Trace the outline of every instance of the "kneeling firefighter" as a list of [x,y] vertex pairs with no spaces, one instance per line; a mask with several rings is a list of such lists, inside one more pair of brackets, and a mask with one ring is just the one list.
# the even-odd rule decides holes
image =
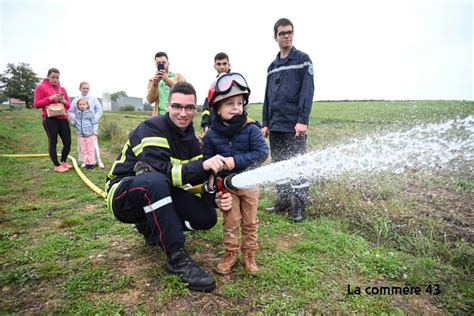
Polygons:
[[230,209],[232,204],[231,194],[219,192],[215,195],[205,194],[200,197],[180,188],[186,184],[196,185],[203,182],[213,173],[218,173],[226,167],[222,156],[216,155],[203,161],[199,142],[196,137],[192,122],[196,112],[196,92],[191,84],[183,82],[175,84],[170,91],[165,115],[155,116],[141,123],[130,133],[127,141],[108,174],[106,189],[107,194],[106,203],[117,219],[124,223],[136,224],[138,231],[143,234],[148,245],[159,245],[167,255],[166,272],[180,275],[181,279],[193,290],[209,292],[215,288],[215,281],[213,276],[205,271],[193,261],[184,247],[185,239],[183,230],[206,230],[212,228],[217,222],[216,206],[222,209]]

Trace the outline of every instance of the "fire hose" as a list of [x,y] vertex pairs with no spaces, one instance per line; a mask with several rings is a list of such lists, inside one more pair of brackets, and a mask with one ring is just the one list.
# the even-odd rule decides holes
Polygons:
[[[89,180],[81,170],[76,160],[73,156],[69,155],[68,154],[68,158],[72,161],[74,168],[76,172],[86,185],[90,188],[96,193],[100,196],[104,198],[106,197],[106,193]],[[48,157],[50,156],[47,154],[0,154],[0,157],[24,158]]]
[[[232,185],[232,178],[237,174],[231,174],[223,178],[215,174],[210,176],[209,181],[202,184],[197,185],[184,189],[190,193],[197,194],[208,193],[213,194],[219,192],[227,193],[229,189],[238,189]],[[73,156],[69,155],[68,154],[68,158],[72,161],[74,168],[76,172],[86,185],[90,188],[101,197],[106,198],[106,193],[89,180],[81,170],[76,160]],[[50,156],[47,154],[0,154],[0,157],[21,158],[27,158],[46,157]]]

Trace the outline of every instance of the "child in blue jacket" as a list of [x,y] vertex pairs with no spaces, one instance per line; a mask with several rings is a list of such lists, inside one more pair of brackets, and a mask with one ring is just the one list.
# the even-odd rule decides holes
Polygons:
[[[209,106],[213,108],[215,114],[212,120],[211,128],[204,140],[204,160],[218,154],[225,157],[225,161],[227,173],[218,175],[224,177],[230,173],[240,173],[251,167],[257,167],[267,159],[269,151],[260,130],[260,126],[253,120],[247,117],[244,107],[248,102],[250,90],[244,77],[237,73],[228,73],[219,77],[211,87],[208,97]],[[257,231],[258,225],[257,210],[260,193],[258,187],[246,189],[230,190],[232,197],[232,210],[223,212],[224,238],[224,256],[218,264],[215,272],[221,274],[228,274],[236,263],[240,247],[243,254],[243,262],[247,271],[252,274],[257,273],[259,269],[255,261],[256,252],[258,248],[258,238]],[[240,228],[242,233],[242,245],[239,241]]]
[[71,124],[76,128],[78,137],[79,144],[79,148],[81,152],[81,156],[83,157],[86,169],[92,169],[96,166],[95,149],[95,145],[96,139],[98,132],[98,123],[93,113],[90,109],[90,107],[87,99],[83,98],[78,100],[76,112],[73,120],[71,120]]

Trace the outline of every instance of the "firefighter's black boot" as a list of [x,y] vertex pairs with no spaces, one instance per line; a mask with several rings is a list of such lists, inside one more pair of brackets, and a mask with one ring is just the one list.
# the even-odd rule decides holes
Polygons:
[[277,184],[276,186],[278,194],[278,202],[273,206],[265,209],[267,212],[272,213],[283,213],[288,212],[291,208],[291,193],[289,189],[288,184],[283,185],[279,185]]
[[184,248],[181,248],[176,251],[170,253],[167,256],[166,270],[170,273],[175,274],[179,274],[183,282],[187,283],[188,288],[192,290],[205,292],[209,292],[216,288],[214,277],[206,272],[194,262],[187,252]]

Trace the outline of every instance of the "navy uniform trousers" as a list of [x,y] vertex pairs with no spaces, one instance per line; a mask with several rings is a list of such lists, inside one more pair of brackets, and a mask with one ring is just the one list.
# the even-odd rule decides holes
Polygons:
[[172,187],[168,178],[160,173],[153,172],[125,178],[110,187],[108,201],[117,219],[125,223],[141,223],[146,222],[151,232],[151,244],[158,244],[168,254],[184,246],[184,230],[206,230],[212,228],[217,222],[217,212],[212,202],[176,187]]
[[[306,137],[295,137],[295,133],[275,132],[269,131],[269,139],[272,158],[272,162],[274,163],[292,158],[298,155],[306,154]],[[294,207],[305,208],[309,197],[309,183],[307,179],[300,179],[296,180],[285,180],[277,183],[276,185],[278,194],[279,202],[284,205],[291,205],[293,199]]]

